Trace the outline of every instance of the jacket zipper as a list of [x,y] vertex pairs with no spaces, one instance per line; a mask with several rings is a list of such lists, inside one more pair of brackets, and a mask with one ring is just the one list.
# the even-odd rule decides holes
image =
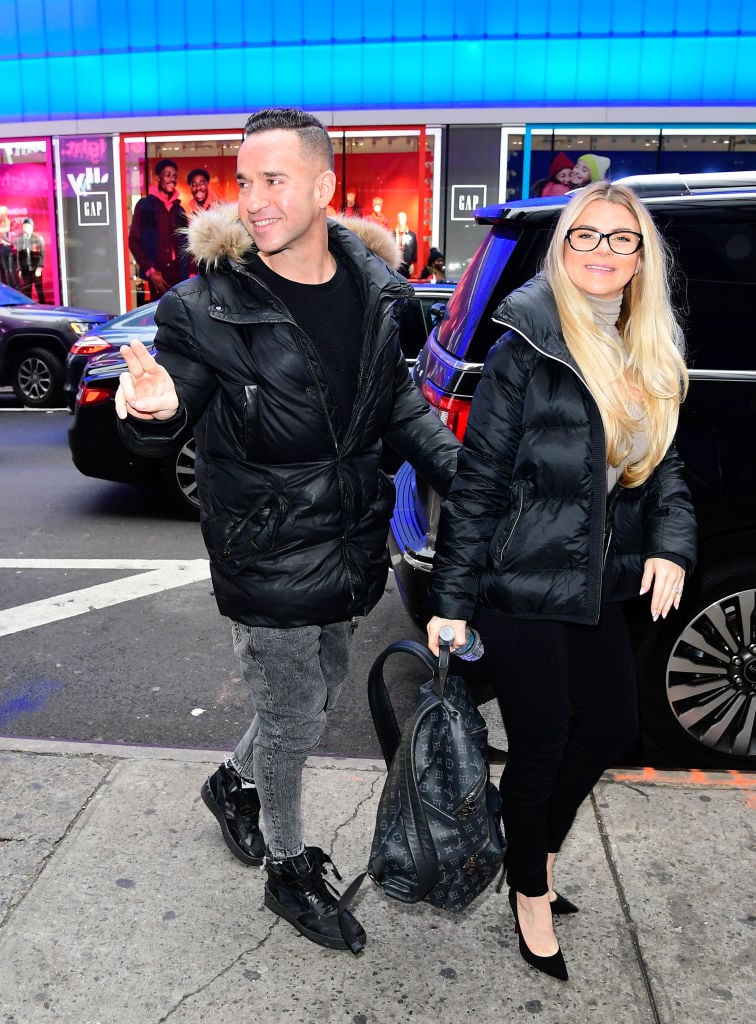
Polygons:
[[519,500],[518,511],[505,540],[498,552],[497,559],[500,563],[503,560],[504,554],[512,539],[522,514],[524,503],[524,486],[518,484],[519,496]]
[[[585,381],[577,368],[565,360],[542,349],[518,327],[504,320],[494,317],[494,321],[515,332],[521,337],[537,352],[543,356],[559,363],[571,371],[585,388],[589,398],[598,416],[605,461],[606,457],[606,444],[600,412],[598,406]],[[602,600],[603,584],[604,555],[600,560],[600,565],[598,575],[598,597],[596,613],[592,620],[595,625],[599,619]],[[606,485],[600,489],[601,499],[601,519],[602,529],[600,534],[599,555],[603,549],[603,543],[604,525],[606,521],[607,498]]]

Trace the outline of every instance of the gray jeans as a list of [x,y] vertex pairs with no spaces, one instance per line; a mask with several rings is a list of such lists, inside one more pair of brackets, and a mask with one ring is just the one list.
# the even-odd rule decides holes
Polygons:
[[320,740],[326,723],[326,712],[335,706],[348,666],[348,654],[352,631],[349,621],[319,626],[315,625],[285,629],[246,626],[232,621],[232,635],[235,652],[239,658],[244,678],[250,689],[255,711],[253,721],[232,755],[231,762],[244,779],[255,781],[261,802],[263,829],[271,856],[276,860],[296,856],[303,848],[301,812],[302,770],[309,754]]

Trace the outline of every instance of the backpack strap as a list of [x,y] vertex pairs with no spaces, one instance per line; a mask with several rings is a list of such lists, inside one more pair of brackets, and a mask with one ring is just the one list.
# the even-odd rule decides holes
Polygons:
[[386,687],[383,672],[383,666],[388,657],[397,653],[409,654],[419,659],[435,677],[438,670],[438,662],[427,648],[416,641],[408,640],[399,640],[388,645],[375,661],[370,671],[368,681],[368,699],[372,718],[386,764],[389,768],[401,741],[401,734],[391,700]]

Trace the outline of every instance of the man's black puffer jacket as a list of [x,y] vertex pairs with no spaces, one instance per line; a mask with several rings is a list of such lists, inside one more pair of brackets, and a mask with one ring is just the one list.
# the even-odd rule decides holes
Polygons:
[[[458,441],[431,411],[411,380],[397,337],[397,311],[412,289],[343,224],[329,221],[329,246],[346,260],[365,299],[364,339],[357,395],[351,423],[338,431],[338,409],[314,346],[282,305],[248,267],[251,239],[237,218],[234,205],[197,215],[190,228],[190,248],[202,274],[173,288],[161,301],[156,315],[158,360],[173,377],[181,404],[176,417],[162,423],[128,419],[120,424],[125,442],[137,452],[159,456],[189,422],[195,429],[202,532],[209,552],[216,599],[221,613],[248,625],[278,627],[328,623],[367,613],[383,595],[388,567],[386,540],[394,499],[394,484],[379,468],[384,438],[438,489],[445,493],[455,470]],[[384,233],[359,224],[380,245]]]
[[604,432],[599,410],[563,340],[552,290],[539,276],[511,294],[498,308],[493,319],[510,329],[491,351],[474,397],[457,476],[443,505],[429,599],[430,612],[443,617],[470,620],[477,604],[517,616],[554,619],[590,624],[598,621],[602,600],[621,600],[638,595],[644,561],[651,556],[673,556],[692,572],[696,556],[696,525],[688,488],[683,479],[681,462],[672,447],[646,483],[630,490],[617,485],[608,498]]

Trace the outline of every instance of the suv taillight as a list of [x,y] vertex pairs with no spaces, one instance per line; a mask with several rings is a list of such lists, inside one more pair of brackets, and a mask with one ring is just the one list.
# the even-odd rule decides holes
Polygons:
[[83,384],[79,389],[77,396],[77,403],[81,406],[91,406],[103,403],[114,398],[114,388],[88,386]]
[[422,392],[426,399],[445,425],[461,440],[463,440],[469,415],[471,400],[467,398],[462,398],[444,395],[431,382],[425,381],[422,386]]

